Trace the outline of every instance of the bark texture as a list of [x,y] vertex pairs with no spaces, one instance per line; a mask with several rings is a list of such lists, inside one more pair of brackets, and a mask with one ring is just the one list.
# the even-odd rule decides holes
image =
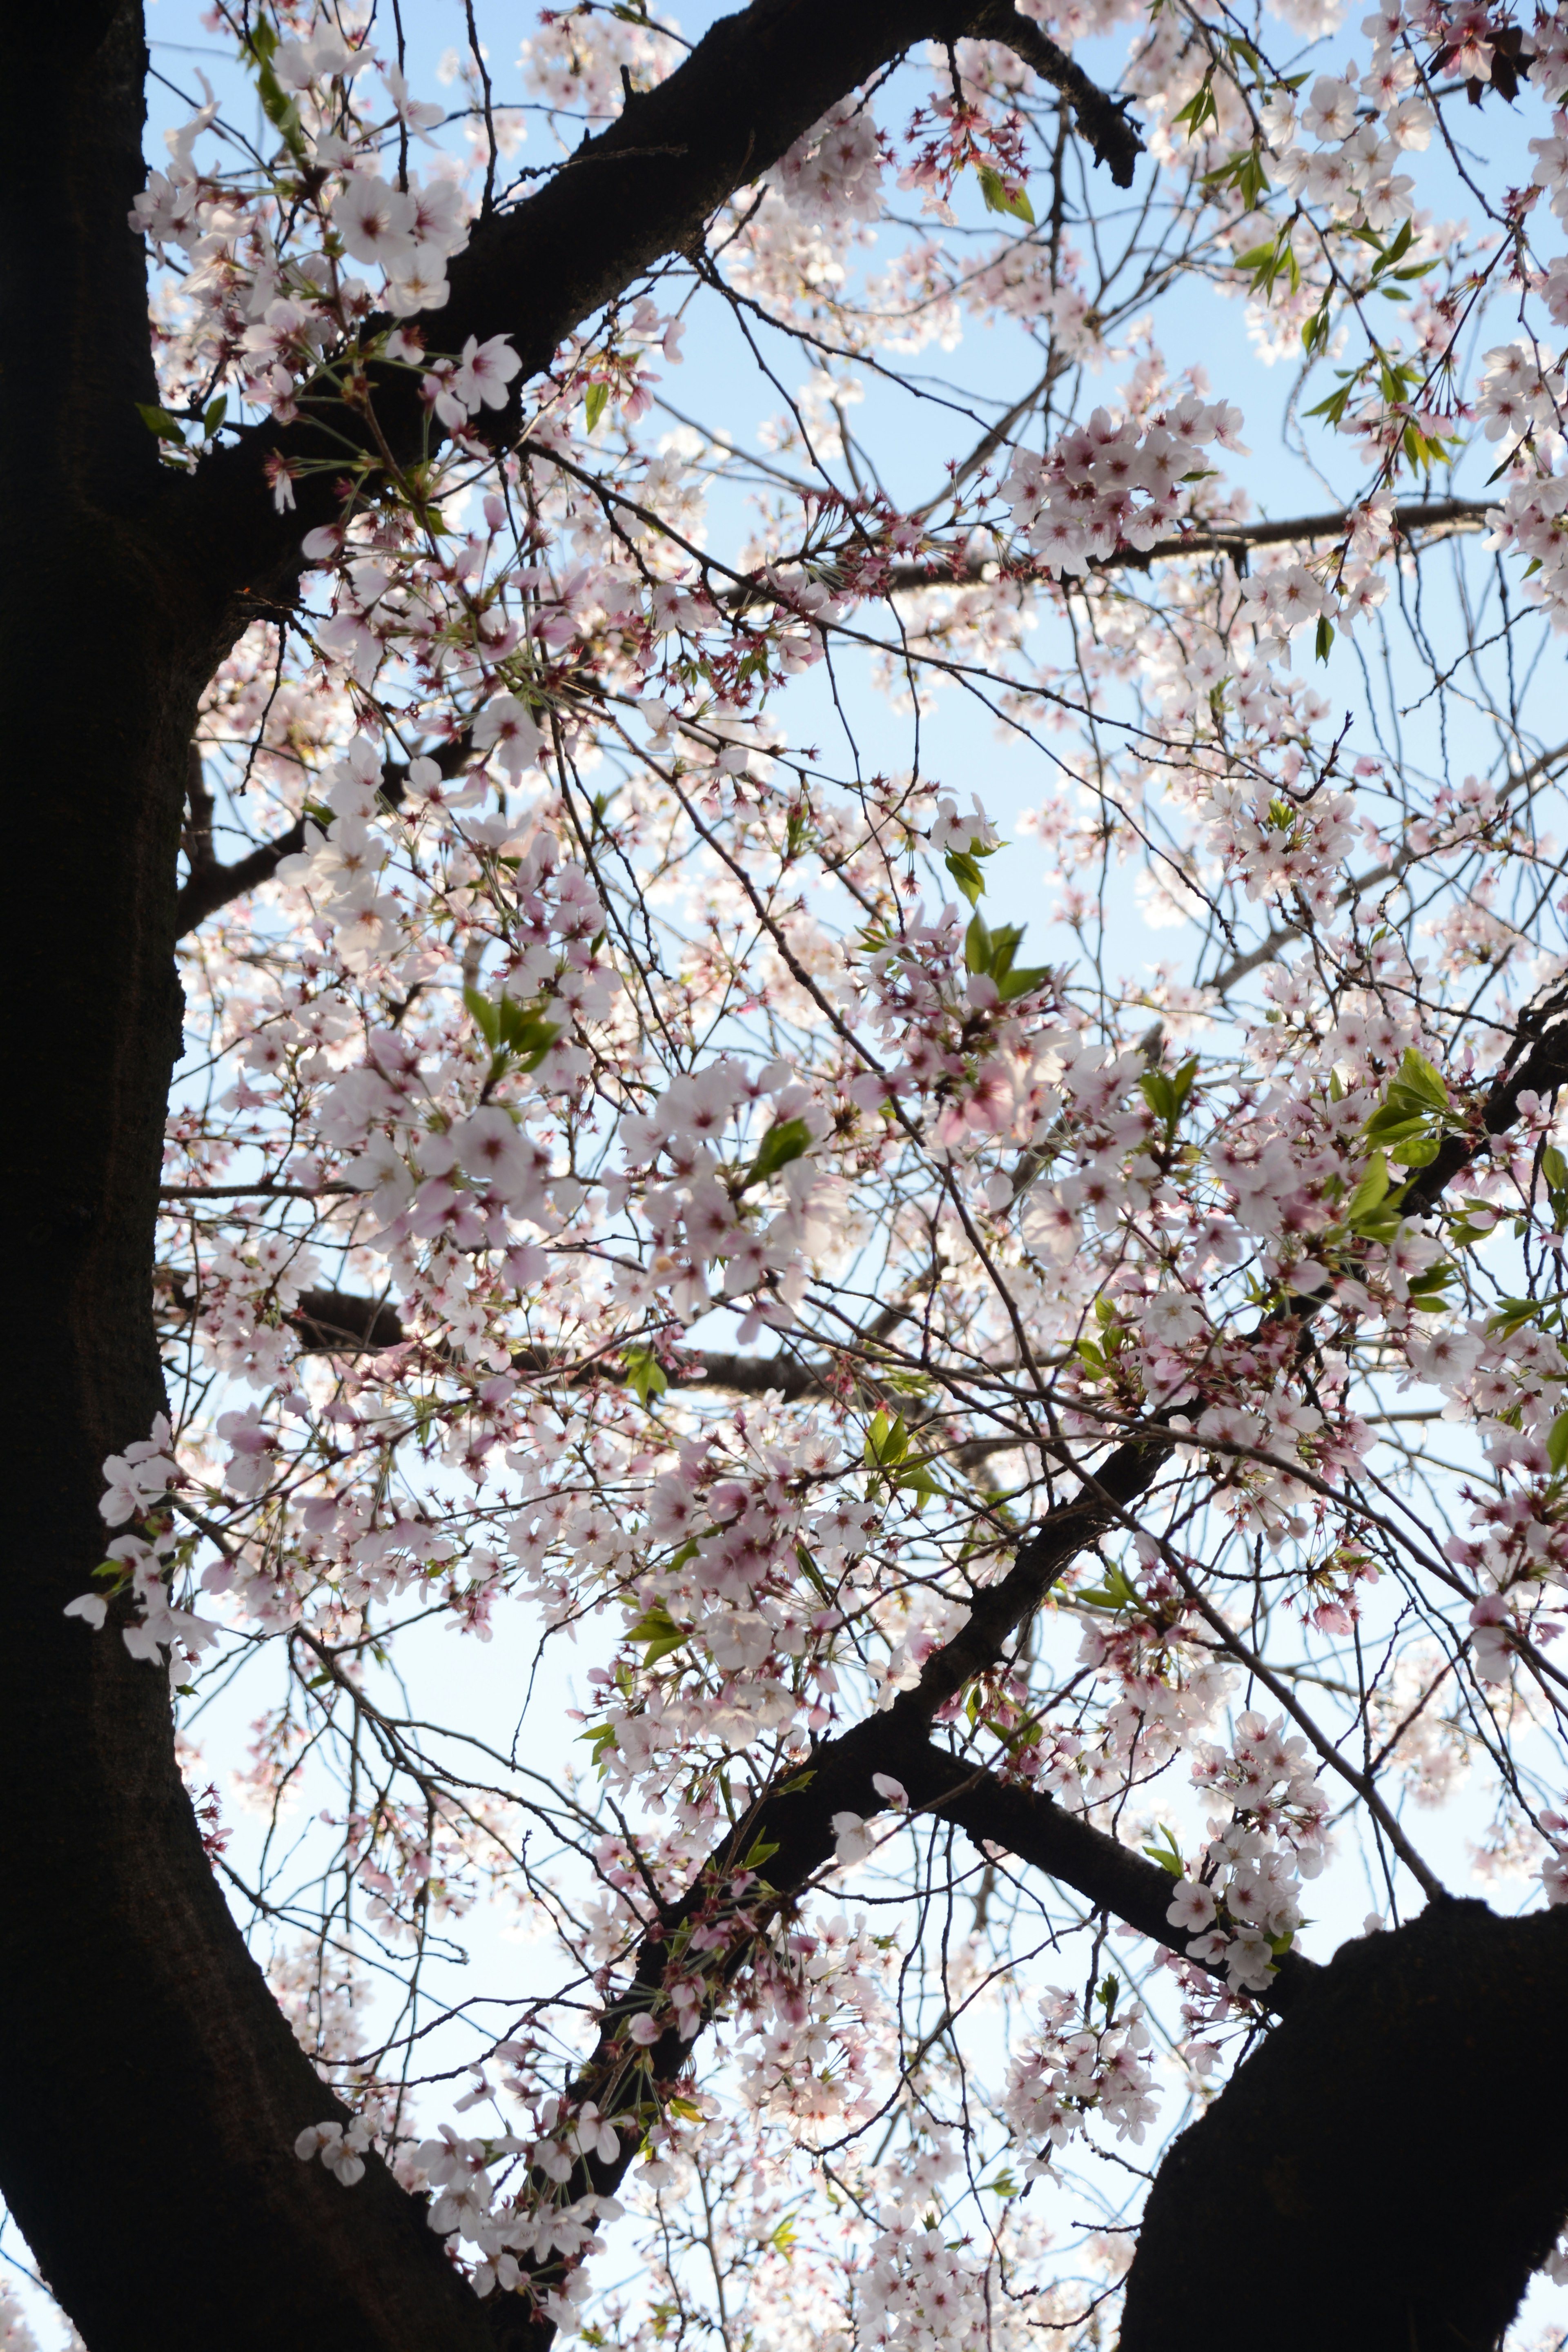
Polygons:
[[1435,1904],[1412,1925],[1342,1947],[1205,2116],[1173,2146],[1152,2191],[1129,2287],[1121,2352],[1206,2352],[1255,2339],[1287,2352],[1491,2352],[1512,2317],[1531,2274],[1550,2250],[1568,2205],[1568,2042],[1558,2023],[1568,1994],[1568,1907],[1507,1921],[1474,1902]]
[[336,2352],[458,2352],[488,2342],[482,2309],[452,2273],[417,2209],[380,2168],[352,2193],[292,2155],[293,2136],[334,2108],[270,1996],[215,1882],[175,1765],[166,1675],[61,1612],[105,1555],[101,1461],[147,1433],[163,1401],[150,1285],[165,1099],[181,1038],[181,999],[172,957],[180,823],[197,699],[215,660],[214,617],[158,518],[169,487],[133,403],[153,399],[142,256],[125,217],[144,176],[141,140],[146,55],[136,7],[58,9],[11,55],[27,91],[0,147],[5,190],[3,578],[0,608],[8,839],[6,937],[13,1012],[6,1026],[8,1305],[28,1333],[25,1385],[5,1413],[5,1642],[0,1643],[0,2187],[45,2273],[94,2352],[331,2345]]

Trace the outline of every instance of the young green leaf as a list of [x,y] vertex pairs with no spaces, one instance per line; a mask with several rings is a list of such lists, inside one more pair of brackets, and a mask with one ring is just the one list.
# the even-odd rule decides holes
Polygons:
[[1000,173],[991,166],[981,164],[975,168],[987,210],[1016,217],[1032,226],[1036,222],[1026,188],[1020,183],[1011,191]]
[[742,1191],[768,1180],[784,1167],[805,1154],[812,1140],[811,1131],[803,1118],[795,1118],[774,1124],[764,1137],[743,1182]]
[[651,1351],[644,1348],[626,1348],[623,1355],[626,1381],[646,1409],[651,1399],[665,1393],[668,1386],[668,1378]]
[[183,447],[184,444],[184,433],[181,424],[160,406],[140,403],[136,404],[138,413],[149,430],[158,438]]
[[951,850],[944,856],[945,868],[971,906],[975,907],[985,887],[985,882],[975,854],[967,851]]
[[1383,1150],[1377,1150],[1373,1154],[1366,1171],[1355,1187],[1345,1205],[1345,1220],[1355,1230],[1363,1219],[1380,1207],[1389,1192],[1391,1181],[1387,1161]]

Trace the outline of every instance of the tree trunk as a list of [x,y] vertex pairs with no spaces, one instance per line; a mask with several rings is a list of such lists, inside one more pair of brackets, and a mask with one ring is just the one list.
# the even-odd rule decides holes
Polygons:
[[1560,2022],[1568,1992],[1568,1907],[1509,1921],[1473,1901],[1435,1904],[1409,1927],[1348,1944],[1310,1984],[1209,2110],[1170,2149],[1151,2193],[1128,2291],[1120,2352],[1207,2352],[1256,2340],[1286,2352],[1491,2352],[1568,2211],[1568,2040]]
[[145,61],[138,9],[54,11],[67,29],[20,39],[5,172],[4,699],[9,808],[9,1311],[24,1375],[6,1417],[5,1642],[0,1648],[0,2015],[5,2018],[0,2185],[47,2279],[95,2352],[193,2347],[470,2347],[489,2340],[481,2308],[449,2268],[419,2209],[378,2166],[352,2191],[293,2155],[295,2134],[335,2110],[249,1957],[209,1867],[174,1761],[167,1676],[61,1612],[105,1555],[102,1459],[147,1433],[164,1400],[151,1312],[151,1273],[164,1107],[180,1041],[181,1000],[173,961],[177,848],[189,740],[223,629],[142,525],[161,488],[154,445],[133,404],[153,399],[142,256],[125,215],[145,175],[140,150]]

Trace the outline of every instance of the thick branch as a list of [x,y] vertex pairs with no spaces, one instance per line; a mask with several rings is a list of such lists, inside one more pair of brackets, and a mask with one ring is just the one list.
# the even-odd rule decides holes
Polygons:
[[[395,1305],[354,1294],[321,1289],[301,1294],[291,1318],[306,1352],[342,1354],[382,1351],[403,1344],[407,1337]],[[828,1393],[822,1370],[784,1356],[743,1356],[722,1351],[704,1351],[691,1361],[689,1370],[675,1370],[668,1375],[672,1387],[693,1386],[745,1394],[778,1393],[787,1401]],[[629,1376],[618,1358],[599,1356],[579,1360],[564,1360],[543,1347],[527,1346],[512,1350],[512,1369],[526,1374],[547,1375],[564,1385],[582,1386],[596,1381],[625,1382]]]
[[[974,1841],[1005,1849],[1154,1941],[1179,1949],[1188,1941],[1165,1921],[1173,1884],[1166,1873],[1046,1796],[1013,1784],[928,1741],[918,1714],[900,1701],[887,1714],[864,1721],[815,1752],[810,1769],[753,1807],[681,1904],[670,1906],[641,1943],[631,1987],[605,2013],[597,2047],[572,2088],[573,2105],[593,2100],[605,2114],[619,2114],[654,2085],[672,2085],[689,2063],[691,2044],[673,2025],[646,2052],[629,2042],[631,2018],[657,2004],[665,1969],[675,1954],[691,1965],[685,1932],[706,1912],[727,1910],[733,1927],[729,1948],[710,1966],[710,2011],[745,1963],[758,1931],[784,1911],[834,1855],[834,1813],[849,1811],[868,1819],[888,1812],[872,1774],[900,1780],[915,1811],[954,1822]],[[1262,2003],[1283,2013],[1310,1990],[1321,1972],[1312,1962],[1287,1954]],[[637,2136],[628,2131],[615,2159],[584,2159],[584,2184],[599,2194],[615,2194],[635,2158]],[[726,1885],[754,1846],[767,1848],[766,1884],[751,1891],[740,1906],[724,1900]],[[539,2318],[522,2338],[542,2352],[554,2330]]]
[[1079,128],[1097,159],[1108,168],[1114,184],[1122,189],[1131,188],[1143,142],[1125,116],[1129,100],[1118,100],[1099,88],[1068,54],[1045,34],[1036,22],[1018,14],[1008,0],[992,0],[968,26],[973,36],[1004,43],[1045,80],[1052,84],[1071,105]]
[[[664,1914],[640,1944],[630,1990],[605,2012],[597,2047],[573,2086],[572,2098],[616,2114],[654,2084],[673,2083],[689,2063],[690,2045],[673,2022],[646,2053],[630,2044],[626,2027],[639,2010],[660,2013],[664,1975],[673,1958],[690,1967],[684,1933],[704,1910],[725,1909],[725,1889],[755,1844],[767,1848],[767,1887],[728,1907],[735,1923],[729,1947],[710,1978],[705,2015],[712,2014],[762,1924],[802,1890],[835,1851],[834,1814],[847,1811],[867,1819],[885,1808],[872,1775],[900,1778],[912,1800],[960,1822],[972,1835],[1004,1844],[1152,1937],[1177,1944],[1164,1916],[1170,1885],[1156,1869],[1040,1797],[1015,1789],[932,1746],[928,1727],[939,1708],[1000,1660],[1011,1637],[1037,1609],[1055,1580],[1087,1544],[1122,1520],[1171,1453],[1171,1440],[1158,1424],[1117,1447],[1078,1496],[1051,1511],[1022,1547],[1006,1576],[975,1594],[967,1625],[928,1661],[915,1687],[900,1692],[887,1711],[863,1720],[812,1751],[806,1769],[763,1795],[707,1864],[689,1895]],[[1568,1081],[1568,1012],[1560,997],[1521,1014],[1511,1050],[1468,1136],[1449,1138],[1406,1192],[1408,1214],[1426,1214],[1488,1135],[1500,1133],[1515,1120],[1522,1090],[1550,1093]],[[1292,1957],[1277,1980],[1277,2007],[1298,2001],[1313,1979],[1308,1965]],[[594,2158],[584,2167],[595,2189],[612,2192],[630,2160],[629,2147],[613,2165]],[[532,2340],[542,2346],[552,2331],[541,2321]],[[1307,1300],[1299,1308],[1304,1323],[1314,1310]]]
[[[214,614],[178,557],[142,520],[171,492],[135,405],[157,399],[148,332],[145,257],[126,219],[146,175],[142,97],[148,63],[137,0],[83,5],[8,14],[8,58],[16,89],[0,156],[6,245],[0,278],[8,364],[0,371],[0,522],[14,560],[0,584],[0,733],[8,756],[10,1013],[5,1037],[6,1098],[32,1108],[7,1137],[8,1291],[30,1339],[5,1427],[5,1489],[28,1499],[0,1543],[6,1637],[0,1648],[0,2010],[5,2038],[0,2111],[0,2188],[43,2273],[94,2352],[168,2352],[175,2345],[247,2352],[329,2344],[344,2352],[479,2352],[487,2325],[414,2204],[379,2166],[352,2193],[293,2157],[293,2135],[335,2108],[244,1944],[208,1862],[175,1761],[167,1675],[62,1613],[104,1556],[102,1461],[146,1434],[164,1403],[152,1306],[153,1247],[169,1084],[182,1034],[171,951],[177,860],[199,696],[210,675]],[[82,2194],[99,2152],[120,2183],[109,2195]],[[71,875],[58,898],[37,887],[46,869]],[[198,793],[191,846],[201,864],[203,813]]]
[[[901,1754],[900,1773],[912,1802],[958,1824],[976,1842],[998,1846],[1084,1897],[1093,1909],[1106,1913],[1159,1945],[1184,1951],[1191,1938],[1169,1924],[1166,1915],[1175,1884],[1166,1871],[1045,1795],[983,1771],[932,1744],[918,1748]],[[1294,1952],[1282,1957],[1269,1988],[1258,1997],[1264,2006],[1283,2013],[1321,1973],[1315,1963]]]
[[[301,852],[305,845],[304,819],[298,820],[286,832],[228,865],[216,863],[211,856],[211,796],[205,798],[206,857],[190,856],[188,878],[178,892],[176,902],[177,936],[184,937],[218,908],[271,879],[282,859]],[[461,772],[472,753],[471,735],[466,729],[460,735],[440,743],[422,754],[432,759],[445,779],[450,780]],[[397,761],[385,767],[380,797],[393,810],[400,808],[406,795],[408,768]],[[197,803],[193,786],[191,835],[194,841],[203,838],[196,829]]]
[[1230,2352],[1265,2335],[1273,2352],[1479,2352],[1497,2345],[1568,2210],[1568,2041],[1558,2026],[1568,1994],[1568,1908],[1503,1920],[1478,1903],[1436,1905],[1411,1926],[1346,1945],[1305,1987],[1282,2025],[1258,2047],[1209,2111],[1173,2144],[1154,2182],[1129,2281],[1121,2352]]
[[[449,304],[428,323],[432,340],[458,351],[468,335],[510,334],[527,381],[548,366],[559,342],[667,255],[691,247],[727,197],[757,179],[838,100],[918,43],[978,34],[1007,43],[1068,97],[1091,143],[1126,185],[1140,142],[1117,107],[1031,23],[995,0],[754,0],[751,7],[718,21],[668,80],[634,97],[616,123],[581,147],[555,177],[509,212],[483,223],[451,271]],[[302,530],[337,516],[336,471],[300,481],[296,515],[273,514],[263,469],[269,456],[316,464],[336,454],[308,415],[292,425],[259,425],[205,462],[194,481],[170,481],[166,495],[172,526],[182,534],[193,569],[223,600],[242,599],[230,622],[295,595]],[[426,415],[405,375],[387,375],[377,385],[377,421],[399,463],[418,457]],[[333,401],[332,425],[345,430],[350,414]]]

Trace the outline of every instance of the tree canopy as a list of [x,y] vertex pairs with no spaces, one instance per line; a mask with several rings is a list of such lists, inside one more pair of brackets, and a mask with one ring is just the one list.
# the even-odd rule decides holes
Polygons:
[[1568,2280],[1568,1106],[1562,634],[1568,625],[1568,23],[1551,10],[1392,0],[1352,30],[1335,0],[762,0],[702,27],[619,0],[544,12],[221,0],[200,21],[86,0],[21,24],[6,183],[5,739],[10,747],[12,1490],[0,1702],[5,1785],[0,2186],[37,2294],[0,2282],[0,2342],[26,2348],[50,2294],[89,2352],[268,2347],[903,2352],[1492,2347]]

